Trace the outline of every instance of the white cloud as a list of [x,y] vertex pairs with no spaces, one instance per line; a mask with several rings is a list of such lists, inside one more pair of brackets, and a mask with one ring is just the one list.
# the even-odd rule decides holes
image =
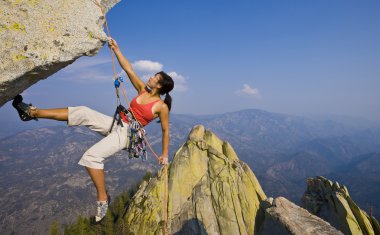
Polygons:
[[[173,91],[183,92],[184,91],[188,90],[188,88],[186,82],[186,78],[183,76],[174,71],[166,73],[173,79],[174,83],[174,87]],[[153,74],[143,74],[142,76],[141,74],[141,79],[146,83]]]
[[238,91],[238,93],[244,93],[249,95],[258,96],[260,95],[259,90],[257,88],[253,88],[247,84],[243,84],[244,88]]
[[189,88],[187,86],[185,77],[184,77],[176,72],[173,71],[173,72],[166,73],[173,78],[174,82],[174,91],[185,91]]
[[163,65],[158,62],[156,62],[148,60],[137,60],[139,61],[135,61],[132,65],[132,67],[136,70],[144,72],[158,72],[162,70],[163,66]]
[[[149,78],[157,72],[162,71],[163,67],[164,67],[161,63],[157,62],[153,62],[148,60],[141,60],[134,62],[132,66],[136,70],[140,71],[138,74],[141,79],[145,82],[147,82]],[[177,91],[182,92],[188,90],[188,88],[186,82],[186,78],[182,75],[174,71],[173,71],[166,73],[173,78],[175,84],[174,87],[174,91]],[[126,77],[125,71],[121,71],[118,75],[119,76]]]
[[[81,83],[86,82],[112,82],[114,77],[112,70],[112,64],[110,59],[102,58],[96,60],[90,59],[85,59],[76,61],[73,65],[68,66],[67,68],[63,69],[59,76],[61,79],[68,80]],[[148,60],[139,60],[132,63],[133,68],[138,74],[141,79],[145,82],[153,75],[157,72],[162,71],[163,67],[164,67],[161,63]],[[187,79],[183,76],[174,71],[168,73],[173,79],[175,84],[174,91],[184,92],[188,89],[186,82]],[[116,75],[122,77],[128,82],[127,76],[124,70],[122,70]]]

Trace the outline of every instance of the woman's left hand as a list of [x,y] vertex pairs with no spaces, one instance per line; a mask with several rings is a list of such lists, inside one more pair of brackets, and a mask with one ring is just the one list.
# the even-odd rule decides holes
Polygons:
[[117,42],[112,38],[110,36],[108,39],[108,44],[110,48],[114,51],[119,49]]
[[168,164],[168,156],[161,155],[158,160],[159,160],[159,163],[163,165],[164,165]]

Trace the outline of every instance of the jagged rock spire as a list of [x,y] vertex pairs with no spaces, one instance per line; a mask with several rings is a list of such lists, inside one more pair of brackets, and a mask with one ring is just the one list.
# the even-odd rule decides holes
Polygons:
[[303,207],[312,213],[320,217],[329,222],[334,226],[346,234],[357,234],[380,235],[380,227],[378,221],[372,216],[367,214],[366,212],[359,208],[351,198],[347,189],[345,186],[341,185],[337,182],[333,182],[323,177],[319,176],[315,178],[309,178],[307,181],[307,189],[302,198]]
[[[229,143],[223,141],[202,126],[195,126],[190,133],[187,141],[176,153],[170,166],[164,167],[159,173],[158,177],[150,180],[149,183],[143,184],[135,196],[125,217],[126,221],[130,226],[130,232],[137,234],[163,234],[164,219],[166,222],[168,234],[237,234],[253,234],[255,230],[256,216],[258,212],[260,202],[266,198],[265,194],[255,176],[248,166],[239,160]],[[166,174],[168,174],[167,195],[167,218],[162,218],[164,206],[163,196],[165,191],[165,184]]]
[[260,204],[265,213],[265,218],[264,223],[261,224],[258,229],[258,234],[261,235],[313,235],[317,234],[320,235],[343,235],[343,233],[338,230],[330,225],[329,223],[318,217],[309,213],[308,211],[296,205],[283,197],[278,197],[275,199],[270,198]]
[[[125,222],[128,226],[128,233],[140,234],[247,234],[264,235],[268,234],[289,235],[322,234],[329,235],[344,234],[322,219],[282,197],[274,199],[267,199],[255,175],[245,163],[239,160],[230,144],[221,140],[214,134],[199,124],[191,130],[187,140],[176,153],[171,164],[164,167],[158,172],[158,176],[142,184],[133,198],[124,218]],[[335,187],[347,192],[345,187],[334,183]]]

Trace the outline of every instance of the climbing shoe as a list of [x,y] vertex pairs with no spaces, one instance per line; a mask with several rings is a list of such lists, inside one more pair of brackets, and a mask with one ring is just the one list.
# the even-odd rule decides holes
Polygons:
[[17,95],[14,99],[12,103],[12,105],[17,111],[22,121],[29,121],[33,119],[34,120],[38,121],[38,119],[34,117],[31,116],[30,113],[31,110],[36,110],[36,107],[31,104],[27,104],[23,102],[23,98],[21,95]]
[[97,215],[92,218],[92,222],[95,224],[101,223],[105,217],[107,213],[108,208],[110,204],[111,198],[107,191],[107,201],[97,201]]

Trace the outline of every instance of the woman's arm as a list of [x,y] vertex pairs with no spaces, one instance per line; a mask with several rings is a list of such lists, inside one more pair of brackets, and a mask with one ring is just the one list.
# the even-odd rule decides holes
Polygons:
[[125,58],[115,40],[111,38],[109,38],[109,45],[110,47],[114,52],[118,60],[120,65],[127,74],[131,82],[135,88],[138,92],[139,94],[145,87],[145,85],[143,81],[137,76],[128,60]]
[[162,131],[162,154],[159,159],[159,160],[161,164],[165,164],[168,163],[168,155],[169,137],[169,110],[166,104],[164,103],[163,103],[159,113],[158,114],[160,119]]

